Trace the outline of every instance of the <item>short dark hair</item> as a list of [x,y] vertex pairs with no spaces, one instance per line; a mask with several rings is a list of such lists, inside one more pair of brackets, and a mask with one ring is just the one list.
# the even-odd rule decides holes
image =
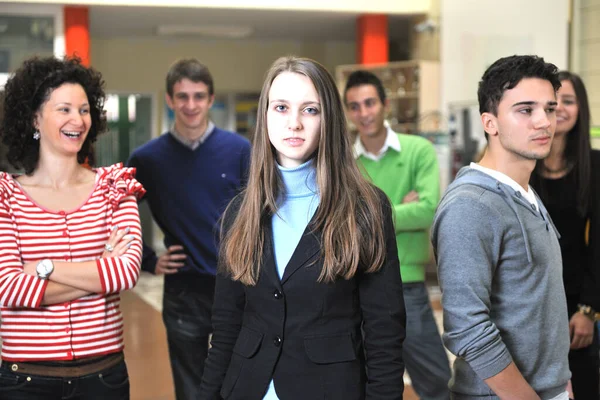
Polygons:
[[166,90],[169,96],[172,97],[175,84],[184,79],[188,79],[196,83],[201,82],[207,85],[211,96],[214,94],[214,87],[212,75],[207,67],[196,59],[193,58],[189,59],[181,59],[172,64],[167,74],[166,81]]
[[379,98],[382,103],[385,103],[386,98],[386,94],[383,85],[381,81],[376,75],[371,72],[364,70],[358,70],[351,73],[348,78],[345,88],[344,93],[344,104],[346,104],[346,95],[349,89],[359,86],[364,85],[372,85],[376,88]]
[[86,94],[90,108],[91,126],[88,134],[77,156],[79,164],[93,161],[93,143],[97,140],[97,135],[106,131],[107,127],[106,118],[104,112],[104,103],[105,99],[104,82],[100,73],[92,68],[83,65],[78,57],[60,59],[53,57],[42,58],[34,57],[25,61],[8,80],[5,86],[2,119],[0,126],[0,137],[8,149],[7,159],[12,166],[17,169],[24,169],[26,174],[31,174],[37,166],[39,159],[39,140],[33,139],[36,115],[55,89],[66,83],[80,84]]
[[532,55],[515,55],[507,57],[501,58],[493,63],[484,73],[478,87],[478,92],[479,108],[480,114],[487,112],[497,115],[498,107],[505,91],[512,89],[518,85],[520,81],[526,78],[537,78],[549,81],[552,85],[555,92],[559,89],[561,85],[558,76],[558,68],[553,64],[545,62],[543,58]]

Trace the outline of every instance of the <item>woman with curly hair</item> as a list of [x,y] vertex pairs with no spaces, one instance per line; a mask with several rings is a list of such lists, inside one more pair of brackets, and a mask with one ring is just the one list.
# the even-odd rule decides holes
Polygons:
[[0,135],[8,150],[8,161],[24,174],[0,173],[0,306],[2,346],[0,373],[0,398],[21,399],[129,399],[129,380],[123,356],[123,321],[119,306],[119,292],[134,287],[139,275],[142,247],[137,200],[145,191],[133,177],[135,170],[116,165],[105,168],[90,169],[81,164],[91,156],[93,142],[106,128],[103,106],[105,97],[102,77],[98,72],[82,65],[78,59],[33,58],[26,61],[6,83]]

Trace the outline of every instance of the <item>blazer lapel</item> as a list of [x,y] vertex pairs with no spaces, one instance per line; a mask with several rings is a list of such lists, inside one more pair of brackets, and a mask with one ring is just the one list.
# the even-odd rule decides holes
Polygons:
[[312,231],[312,220],[306,228],[292,256],[285,269],[281,282],[282,285],[300,268],[313,258],[315,254],[319,253],[321,249],[320,234]]
[[265,243],[263,252],[262,265],[262,269],[263,273],[267,275],[269,279],[277,288],[281,290],[281,282],[277,270],[275,262],[274,253],[272,233],[272,229],[270,221],[264,224],[265,231],[265,235],[264,239]]

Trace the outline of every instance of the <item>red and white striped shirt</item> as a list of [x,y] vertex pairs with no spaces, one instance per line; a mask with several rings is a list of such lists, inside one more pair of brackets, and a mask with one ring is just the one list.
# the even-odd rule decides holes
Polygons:
[[[113,353],[123,349],[123,325],[119,292],[133,288],[139,276],[142,251],[141,231],[137,201],[145,192],[141,184],[134,179],[135,169],[117,164],[109,167],[96,169],[96,184],[90,196],[82,206],[72,211],[50,211],[35,203],[23,190],[18,182],[10,174],[0,173],[0,307],[2,346],[1,358],[8,361],[65,360]],[[40,305],[48,282],[23,272],[23,264],[43,259],[72,262],[96,260],[104,293],[90,295],[68,302],[44,306]],[[116,258],[100,258],[114,225],[130,228],[129,234],[136,236],[124,256]]]

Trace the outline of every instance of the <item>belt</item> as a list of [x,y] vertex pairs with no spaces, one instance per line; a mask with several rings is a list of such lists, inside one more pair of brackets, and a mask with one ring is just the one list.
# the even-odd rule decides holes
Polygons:
[[62,365],[45,365],[33,362],[12,362],[2,361],[2,367],[16,373],[28,374],[40,376],[64,378],[73,377],[79,377],[93,374],[116,365],[125,359],[122,351],[120,352],[106,356],[94,357],[96,360],[80,365],[68,365],[71,363],[83,361],[77,360],[66,362]]

